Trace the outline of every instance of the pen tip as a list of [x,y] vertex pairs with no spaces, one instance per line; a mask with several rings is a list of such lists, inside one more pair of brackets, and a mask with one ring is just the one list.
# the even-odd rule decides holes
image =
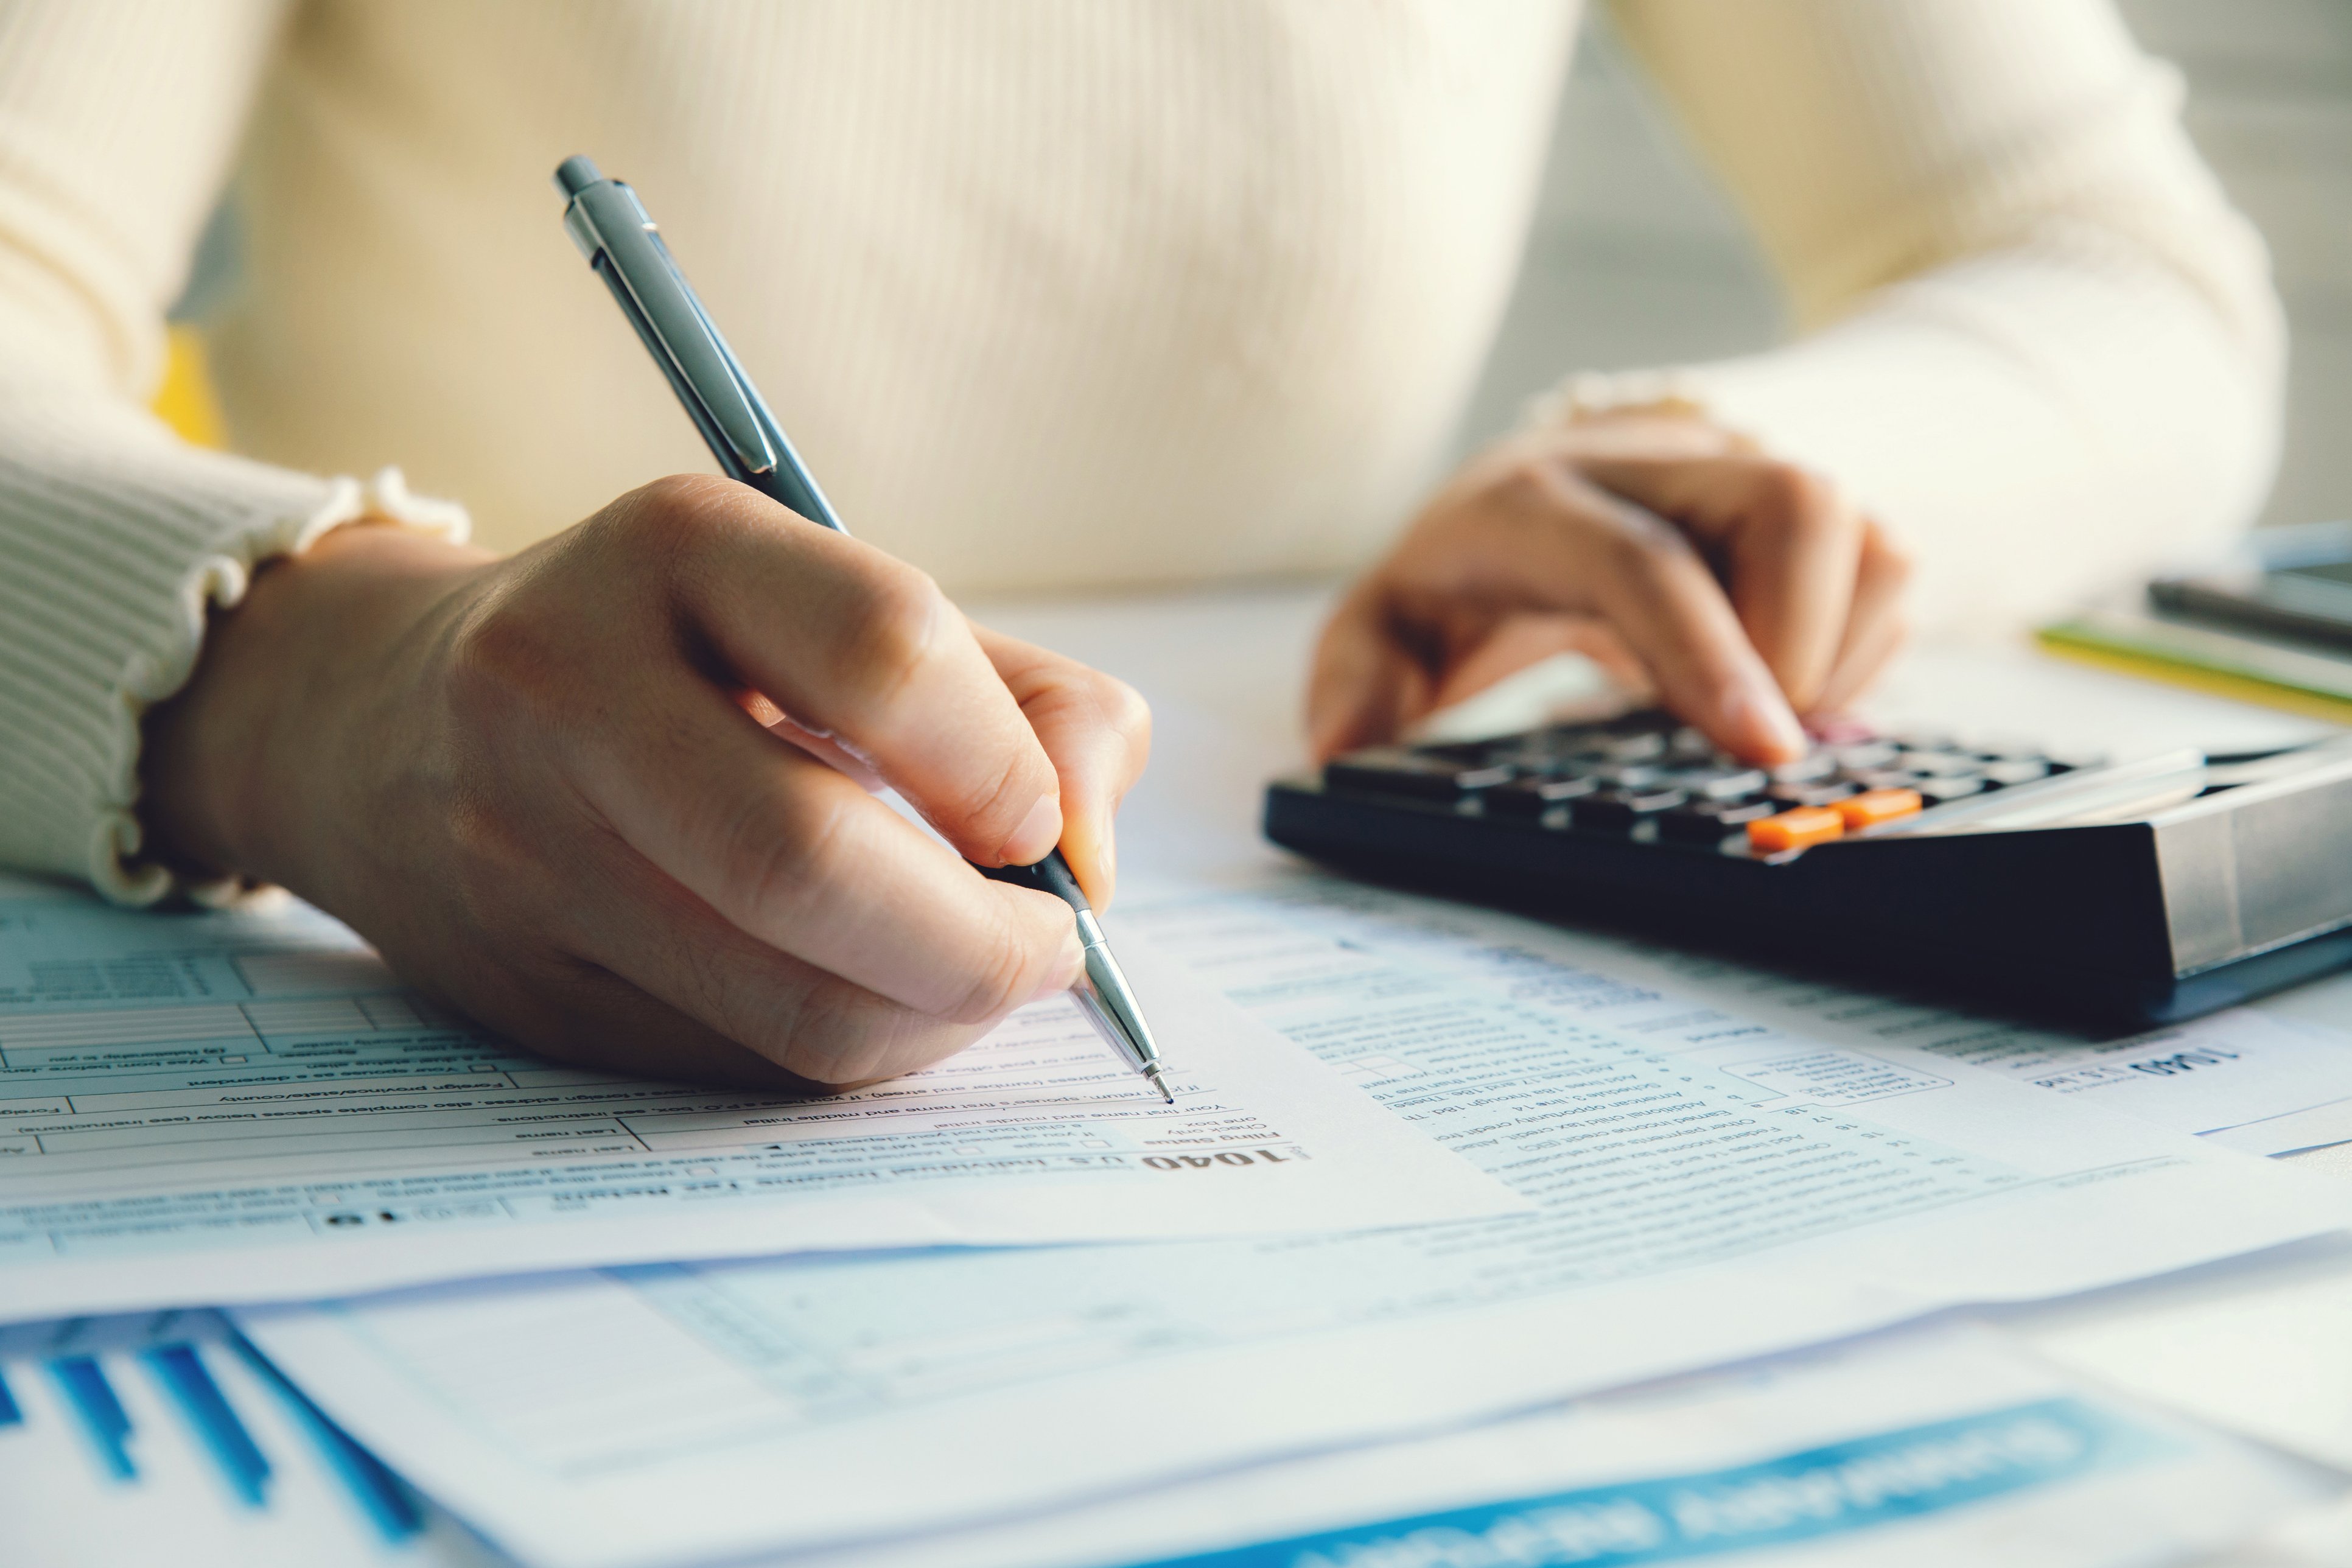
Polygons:
[[1174,1095],[1165,1079],[1162,1069],[1154,1064],[1145,1069],[1148,1079],[1161,1095],[1166,1103],[1172,1106],[1174,1102]]

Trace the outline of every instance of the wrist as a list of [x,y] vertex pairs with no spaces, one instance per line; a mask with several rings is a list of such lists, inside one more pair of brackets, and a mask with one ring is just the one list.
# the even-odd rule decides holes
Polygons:
[[142,814],[152,858],[192,879],[238,878],[300,885],[312,822],[339,783],[331,762],[388,653],[435,602],[492,557],[484,552],[394,526],[362,522],[336,529],[302,554],[264,563],[236,606],[214,613],[197,668],[184,689],[146,716],[142,758]]

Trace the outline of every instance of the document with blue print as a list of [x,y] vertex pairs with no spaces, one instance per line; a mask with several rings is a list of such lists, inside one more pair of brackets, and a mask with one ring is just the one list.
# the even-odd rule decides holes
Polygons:
[[1816,1568],[2115,1568],[2205,1559],[2295,1511],[2341,1495],[2345,1478],[2063,1373],[1983,1330],[1944,1325],[1575,1401],[1553,1410],[1431,1437],[1285,1462],[948,1537],[790,1558],[794,1568],[1505,1568],[1554,1564],[1792,1563]]
[[[790,1558],[793,1568],[1086,1568],[1178,1560],[1191,1568],[1361,1568],[1373,1563],[1745,1563],[1800,1548],[1811,1564],[1904,1563],[1907,1568],[2109,1568],[2220,1547],[2343,1486],[2343,1476],[2151,1408],[2039,1362],[1990,1333],[1947,1326],[1687,1377],[1445,1436],[1291,1461],[942,1538]],[[214,1313],[168,1312],[27,1324],[0,1331],[0,1562],[45,1564],[166,1562],[177,1568],[401,1564],[413,1568],[517,1568],[355,1444]]]
[[482,1545],[340,1432],[214,1313],[196,1311],[48,1321],[0,1329],[0,1562],[45,1568],[157,1562],[179,1568],[497,1568],[508,1561]]
[[1517,1212],[1527,1201],[1390,1115],[1333,1072],[1134,941],[1123,945],[1170,1051],[1179,1102],[1167,1107],[1101,1041],[1067,997],[1032,1004],[969,1050],[932,1069],[851,1095],[804,1100],[613,1078],[519,1053],[406,992],[351,931],[309,908],[152,915],[28,889],[0,901],[0,1321],[94,1310],[291,1298],[533,1268],[828,1248],[1137,1239],[1367,1226]]
[[[458,1513],[531,1560],[591,1568],[657,1555],[631,1521],[661,1518],[676,1548],[718,1555],[957,1528],[1259,1462],[1485,1420],[1587,1392],[1829,1340],[1955,1304],[2063,1295],[2334,1230],[2352,1219],[2346,1188],[1894,1042],[1870,1053],[1783,1032],[1610,963],[1610,945],[1527,921],[1310,878],[1267,891],[1208,893],[1128,909],[1126,930],[1141,933],[1421,1130],[1532,1199],[1539,1213],[1351,1236],[637,1268],[247,1314],[247,1331],[333,1411]],[[572,1374],[584,1357],[602,1371],[591,1387]]]

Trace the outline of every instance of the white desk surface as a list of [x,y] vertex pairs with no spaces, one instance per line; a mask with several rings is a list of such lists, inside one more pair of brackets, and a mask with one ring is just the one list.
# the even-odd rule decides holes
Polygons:
[[[1299,718],[1306,662],[1329,595],[1326,588],[1240,589],[1073,603],[1007,603],[974,608],[986,623],[1084,659],[1137,685],[1155,710],[1154,763],[1120,815],[1120,876],[1129,888],[1275,857],[1256,833],[1261,792],[1267,778],[1303,766]],[[2067,1302],[1998,1313],[2001,1324],[2034,1342],[2130,1366],[2155,1353],[2167,1363],[2158,1384],[2197,1413],[2273,1440],[2304,1438],[2352,1462],[2352,1237],[2344,1242]],[[2021,638],[1976,646],[1933,646],[1914,650],[1865,707],[1871,717],[2127,755],[2178,746],[2238,750],[2315,736],[2328,727],[2301,718],[2095,669],[2042,654]],[[2231,1565],[2352,1562],[2352,1506],[2303,1524],[2295,1545],[2231,1557]],[[2263,1000],[2261,1008],[2352,1030],[2352,970]],[[2352,1181],[2352,1143],[2293,1157]]]

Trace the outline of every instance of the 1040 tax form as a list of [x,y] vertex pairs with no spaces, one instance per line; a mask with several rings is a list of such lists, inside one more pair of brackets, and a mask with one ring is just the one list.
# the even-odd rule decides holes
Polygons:
[[1892,1040],[1868,1051],[1794,1035],[1630,973],[1599,944],[1541,925],[1310,878],[1266,892],[1206,893],[1128,909],[1128,923],[1418,1128],[1535,1202],[1538,1213],[1347,1236],[649,1268],[245,1314],[248,1333],[365,1442],[476,1526],[535,1562],[586,1567],[835,1544],[1006,1519],[1281,1457],[1357,1445],[1527,1410],[1580,1393],[1821,1342],[1950,1306],[2075,1292],[2336,1229],[2352,1217],[2343,1187]]
[[21,884],[0,889],[0,1321],[143,1307],[279,1299],[541,1268],[830,1248],[1152,1238],[1388,1225],[1514,1212],[1527,1201],[1397,1120],[1302,1050],[1144,950],[1128,963],[1168,1043],[1179,1103],[1167,1108],[1107,1048],[1066,997],[1032,1004],[969,1050],[926,1072],[843,1097],[802,1100],[615,1078],[534,1058],[444,1016],[407,991],[348,930],[306,907],[176,915],[130,912]]

